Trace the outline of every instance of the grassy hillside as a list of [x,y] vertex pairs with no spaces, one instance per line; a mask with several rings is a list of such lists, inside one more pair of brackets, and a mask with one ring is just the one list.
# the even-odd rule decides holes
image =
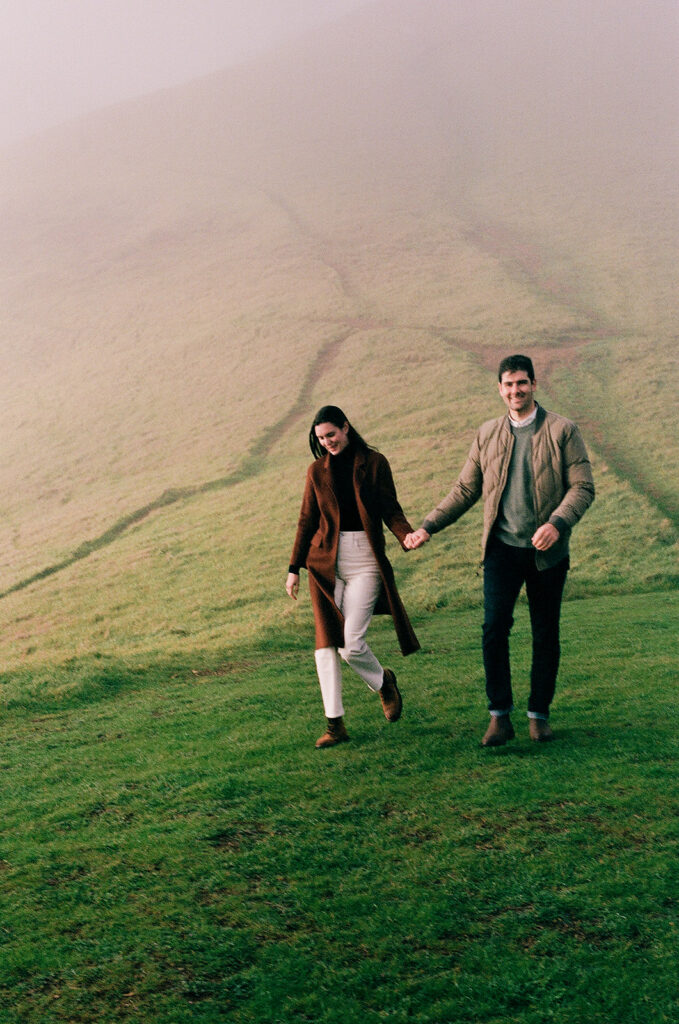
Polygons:
[[[105,643],[153,648],[190,642],[233,643],[289,613],[279,596],[307,457],[304,440],[313,409],[328,400],[341,402],[363,431],[392,458],[403,502],[416,522],[453,480],[478,421],[499,412],[493,370],[503,353],[524,349],[534,356],[544,401],[581,422],[596,463],[599,499],[577,534],[572,594],[674,586],[679,507],[677,417],[672,388],[676,358],[676,196],[672,189],[671,8],[660,4],[652,27],[634,7],[603,4],[581,25],[565,3],[537,15],[529,3],[506,18],[491,5],[459,6],[429,0],[416,8],[399,2],[370,4],[336,27],[240,69],[84,119],[4,154],[2,260],[5,323],[0,351],[5,396],[0,412],[4,456],[0,468],[2,657],[8,665],[96,649]],[[477,526],[472,516],[423,555],[397,557],[412,610],[478,601]],[[653,74],[641,88],[638,69],[653,48]],[[553,40],[580,41],[577,69],[570,48]]]
[[[0,1018],[6,1022],[318,1024],[389,1021],[423,1024],[657,1024],[676,1019],[676,673],[679,495],[677,372],[676,19],[673,4],[604,0],[597,5],[381,0],[263,60],[81,120],[1,154],[0,251],[2,301],[0,434],[0,771]],[[312,748],[322,720],[312,655],[313,627],[307,592],[291,603],[283,588],[307,463],[309,422],[320,404],[337,402],[391,461],[403,507],[416,525],[453,482],[479,422],[501,412],[495,366],[511,350],[533,355],[542,403],[579,421],[592,455],[598,498],[573,536],[554,744],[531,745],[517,713],[517,741],[495,752],[478,748],[485,717],[480,653],[479,507],[416,553],[388,548],[423,651],[396,666],[406,699],[403,720],[390,728],[367,695],[347,682],[351,743],[322,757]],[[512,647],[519,701],[525,697],[529,636],[526,607],[518,606]],[[377,653],[389,663],[396,644],[388,621],[371,627]]]

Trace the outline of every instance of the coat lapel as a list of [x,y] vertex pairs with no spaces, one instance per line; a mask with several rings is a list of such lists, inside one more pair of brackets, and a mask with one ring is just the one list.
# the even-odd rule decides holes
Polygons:
[[332,469],[330,461],[332,457],[329,452],[323,457],[322,464],[322,472],[320,476],[320,481],[325,497],[335,512],[339,513],[339,507],[333,486]]
[[[367,462],[365,452],[357,450],[354,461],[354,469],[353,478],[355,495],[360,513],[365,507],[362,495],[362,488],[367,472]],[[362,513],[361,518],[364,518]]]
[[366,454],[362,451],[357,451],[355,455],[354,464],[354,484],[357,494],[358,493],[366,475]]

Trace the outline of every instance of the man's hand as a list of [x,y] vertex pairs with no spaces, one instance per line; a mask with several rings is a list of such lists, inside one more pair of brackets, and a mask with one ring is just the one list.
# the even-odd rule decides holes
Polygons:
[[559,532],[554,525],[550,523],[546,523],[537,529],[531,540],[534,547],[539,551],[546,551],[554,545],[558,540],[560,536]]
[[430,540],[430,534],[422,528],[421,528],[407,535],[404,540],[404,547],[409,550],[414,550],[420,547]]

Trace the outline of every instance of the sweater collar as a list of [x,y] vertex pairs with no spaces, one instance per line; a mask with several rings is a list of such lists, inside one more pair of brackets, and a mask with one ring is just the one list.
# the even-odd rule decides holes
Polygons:
[[327,452],[322,460],[324,469],[330,471],[334,460],[343,457],[350,458],[349,454],[350,450],[353,454],[354,467],[360,471],[364,468],[366,461],[366,453],[360,448],[351,446],[335,457]]
[[521,420],[516,420],[510,413],[508,414],[511,425],[516,428],[521,428],[526,427],[535,422],[538,412],[538,406],[536,402],[534,408],[528,416]]
[[507,412],[503,419],[508,430],[511,426],[518,427],[523,427],[529,425],[535,421],[537,430],[542,424],[547,414],[546,410],[536,402],[534,410],[527,419],[515,422]]

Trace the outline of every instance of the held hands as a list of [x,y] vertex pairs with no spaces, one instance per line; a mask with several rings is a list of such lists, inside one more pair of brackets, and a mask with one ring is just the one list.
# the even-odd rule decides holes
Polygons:
[[537,551],[546,551],[554,545],[558,540],[560,536],[559,532],[555,526],[551,523],[547,523],[538,528],[531,539],[531,542]]
[[[537,529],[531,540],[534,547],[539,551],[547,551],[559,540],[560,534],[556,527],[550,523],[546,523]],[[414,550],[422,546],[430,540],[431,535],[425,529],[421,528],[409,534],[404,539],[404,547],[408,550]]]
[[299,574],[297,574],[290,572],[287,577],[285,586],[288,594],[292,599],[297,600],[297,595],[298,595],[300,579]]
[[422,528],[421,528],[407,535],[404,539],[404,547],[408,550],[414,550],[422,546],[430,540],[430,534]]

